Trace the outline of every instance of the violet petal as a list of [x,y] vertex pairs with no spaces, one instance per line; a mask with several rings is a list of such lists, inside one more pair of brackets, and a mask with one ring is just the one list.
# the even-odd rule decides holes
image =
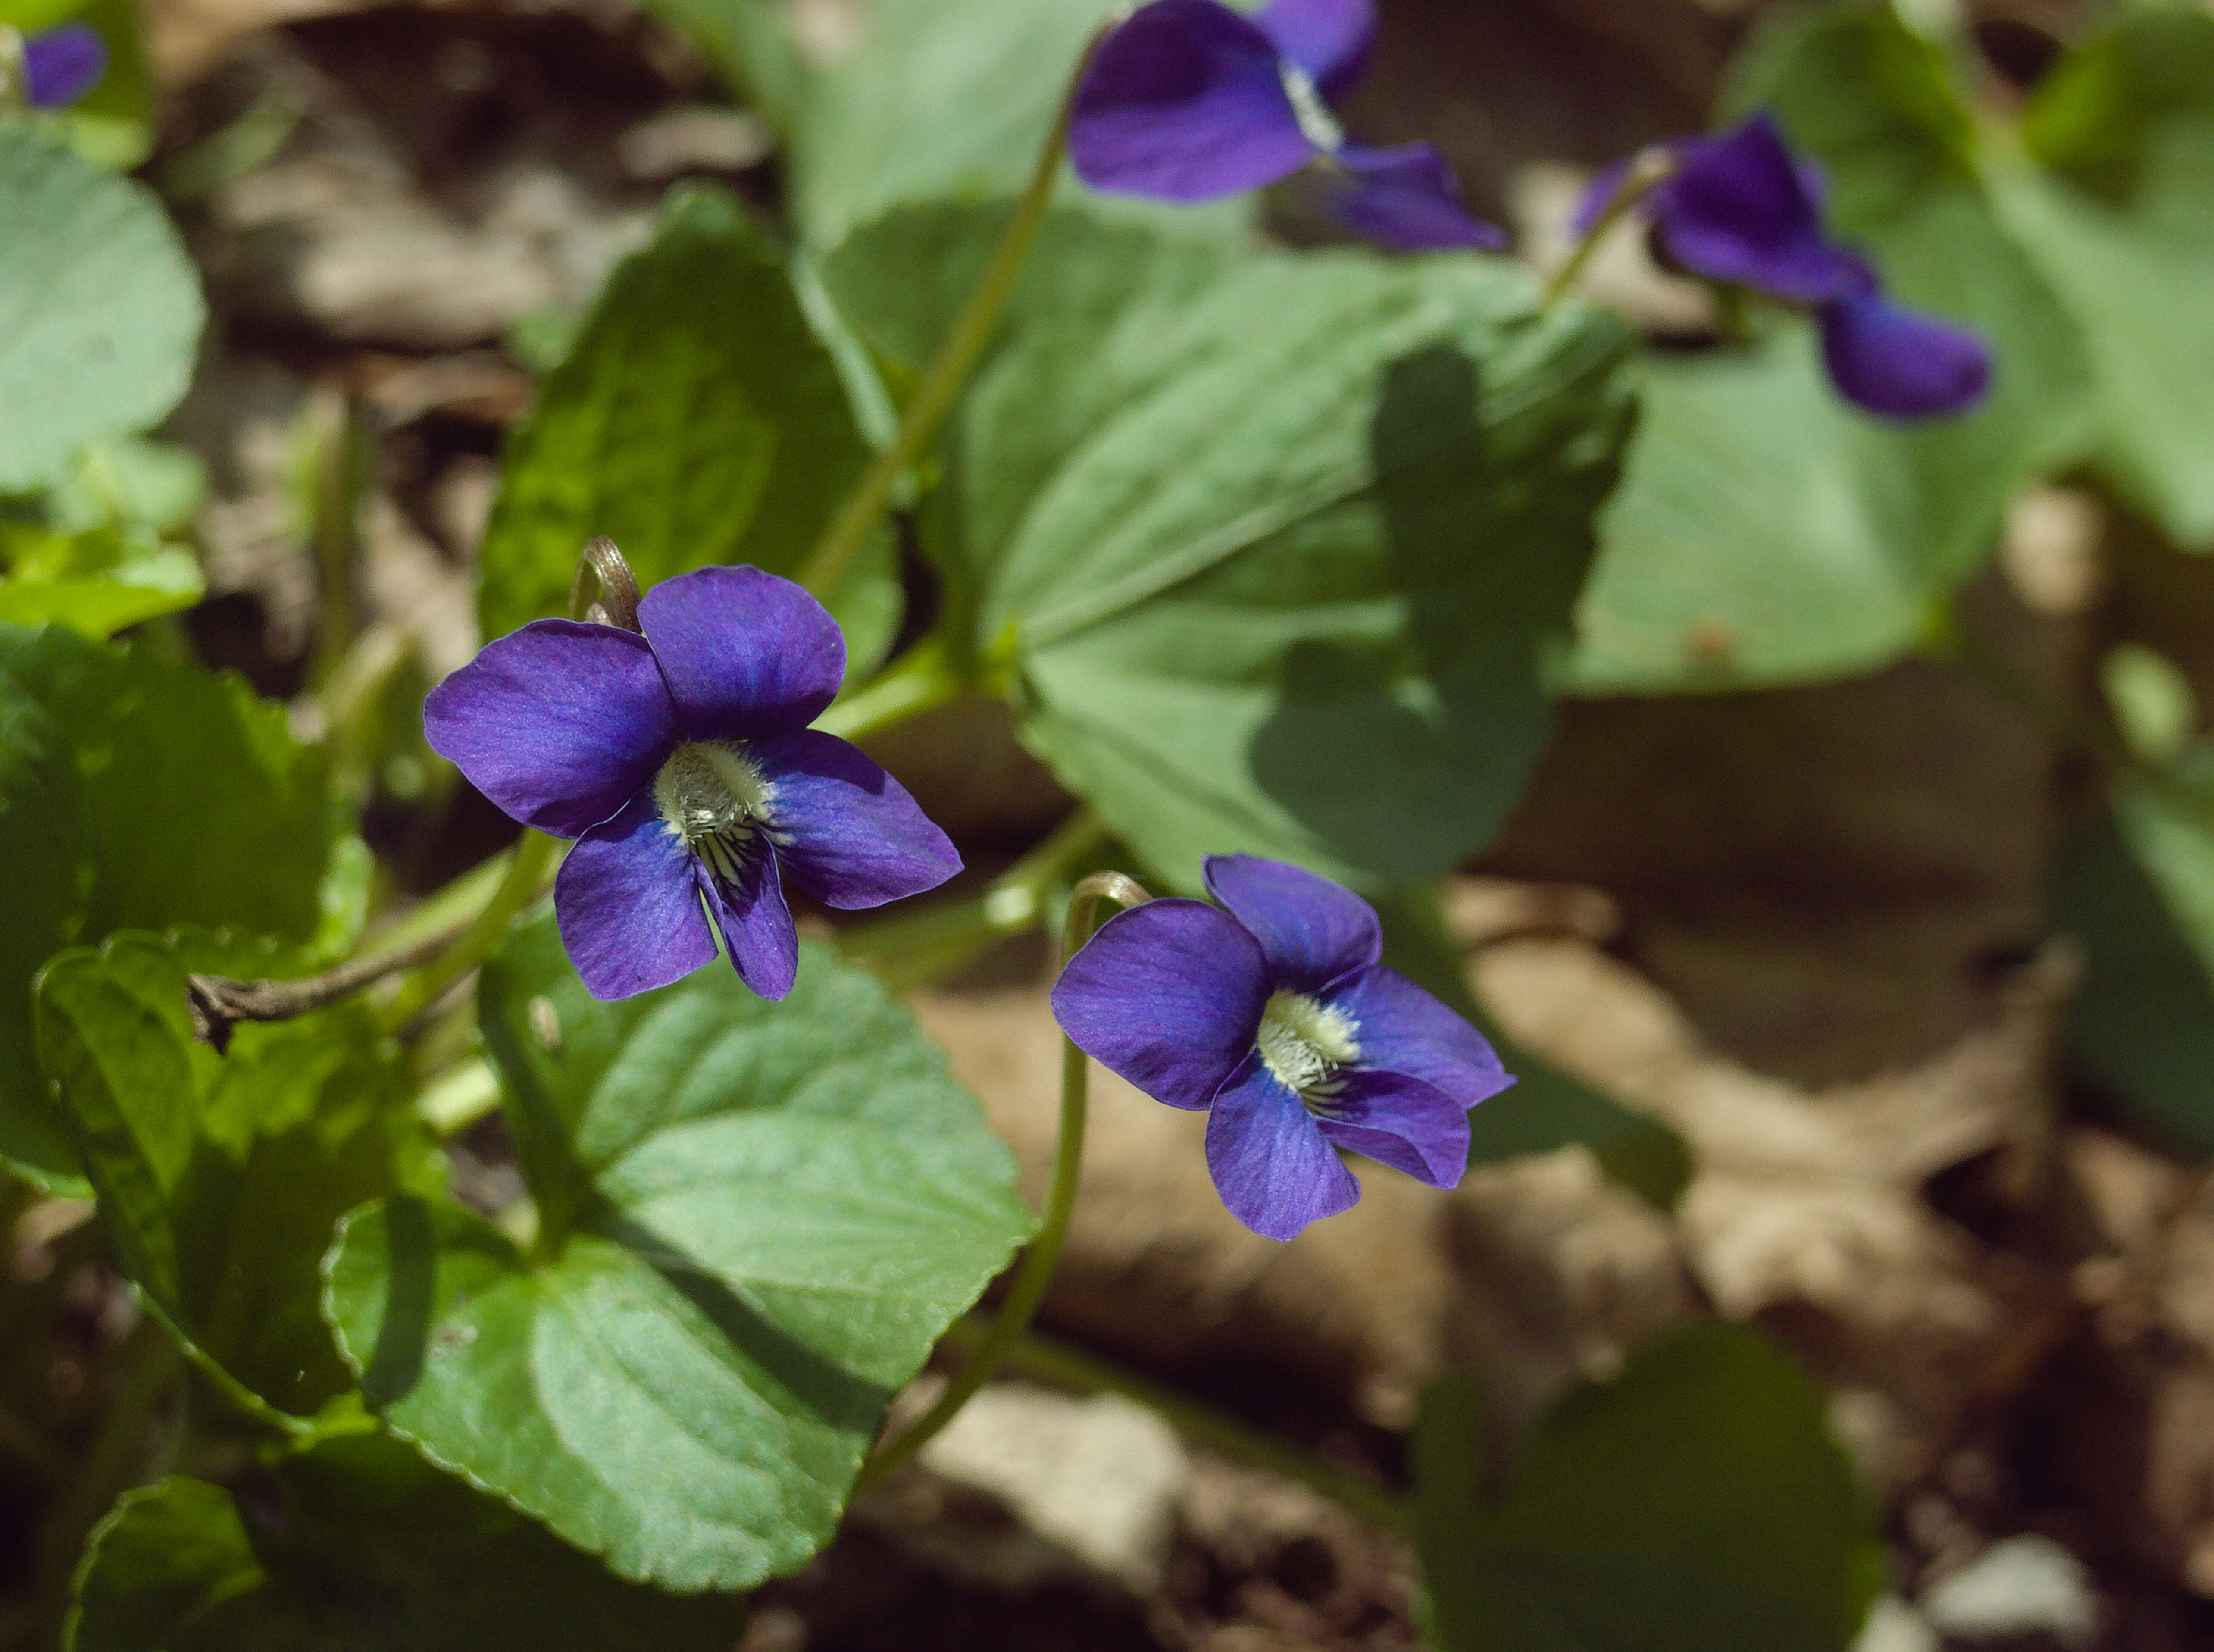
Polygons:
[[662,821],[648,790],[636,796],[614,817],[586,831],[564,861],[555,884],[556,915],[566,949],[589,991],[602,1000],[619,1000],[670,984],[713,960],[716,945],[700,903],[691,854]]
[[1300,1099],[1270,1073],[1257,1052],[1242,1062],[1216,1094],[1208,1117],[1205,1146],[1210,1171],[1226,1208],[1249,1229],[1271,1239],[1289,1240],[1313,1222],[1349,1208],[1360,1198],[1360,1187]]
[[1334,105],[1342,100],[1366,74],[1379,28],[1374,0],[1275,0],[1252,16],[1252,21],[1271,39],[1279,52],[1305,72],[1327,101]]
[[1450,1096],[1419,1079],[1405,1074],[1364,1067],[1343,1074],[1341,1089],[1330,1099],[1331,1112],[1318,1120],[1322,1134],[1336,1145],[1389,1165],[1429,1185],[1444,1189],[1456,1186],[1465,1172],[1470,1139],[1468,1111]]
[[1505,1089],[1514,1082],[1487,1040],[1461,1016],[1397,971],[1378,965],[1338,985],[1324,1000],[1352,1020],[1362,1068],[1391,1071],[1419,1080],[1446,1095],[1464,1111]]
[[1050,992],[1055,1018],[1074,1043],[1157,1101],[1187,1110],[1204,1109],[1234,1068],[1251,1052],[1270,985],[1268,968],[1259,943],[1229,915],[1203,902],[1173,897],[1157,900],[1112,917],[1068,962]]
[[1895,419],[1915,419],[1962,413],[1984,397],[1993,373],[1991,351],[1977,334],[1895,304],[1877,295],[1843,298],[1825,307],[1821,317],[1823,351],[1832,379],[1842,395],[1868,411]]
[[1349,972],[1375,964],[1380,953],[1381,933],[1377,914],[1366,901],[1329,879],[1294,865],[1245,854],[1209,856],[1203,864],[1207,890],[1258,940],[1276,986],[1312,994]]
[[1284,87],[1276,45],[1253,21],[1214,0],[1152,0],[1115,29],[1095,52],[1073,95],[1069,152],[1077,174],[1098,190],[1193,204],[1249,191],[1287,177],[1306,165],[1316,153]]
[[774,791],[769,806],[781,862],[800,885],[827,905],[843,909],[870,908],[938,887],[961,869],[961,859],[951,841],[893,777],[856,747],[825,732],[805,731],[749,743],[745,753]]
[[1729,133],[1680,145],[1679,170],[1651,196],[1666,252],[1684,269],[1709,279],[1739,284],[1799,302],[1820,303],[1862,289],[1865,266],[1823,236],[1820,201],[1771,116],[1761,112]]
[[1324,206],[1336,223],[1373,241],[1404,251],[1474,248],[1497,250],[1508,245],[1503,230],[1471,216],[1462,204],[1459,183],[1441,153],[1428,143],[1377,149],[1348,143],[1335,151],[1334,161],[1342,171],[1323,174]]
[[698,883],[740,981],[762,998],[775,1002],[788,995],[797,977],[797,931],[782,889],[780,871],[775,852],[757,835],[737,856],[737,878],[729,881],[719,876],[694,856]]
[[573,838],[615,813],[651,780],[677,737],[676,712],[645,639],[612,627],[546,619],[496,639],[429,694],[425,707],[425,731],[431,747],[456,763],[475,786],[511,817],[554,835]]
[[841,685],[846,666],[846,645],[837,626],[822,603],[798,584],[749,566],[714,566],[664,580],[645,594],[638,615],[677,706],[688,738],[696,740],[752,738],[803,729],[829,704]]
[[102,35],[89,23],[73,21],[31,36],[23,42],[23,67],[28,100],[34,107],[58,108],[76,103],[95,88],[108,67],[109,54]]

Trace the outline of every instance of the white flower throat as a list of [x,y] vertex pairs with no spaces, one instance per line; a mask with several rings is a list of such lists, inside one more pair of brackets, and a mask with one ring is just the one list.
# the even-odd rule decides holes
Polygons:
[[1344,1086],[1341,1071],[1359,1061],[1358,1025],[1342,1010],[1302,994],[1280,990],[1272,994],[1264,1006],[1256,1043],[1266,1067],[1279,1080],[1298,1095],[1311,1111],[1327,1116],[1335,1111],[1334,1100]]
[[737,883],[747,850],[758,831],[772,842],[783,841],[774,821],[774,785],[766,780],[739,743],[730,742],[688,742],[676,746],[653,781],[657,810],[670,831],[725,883]]

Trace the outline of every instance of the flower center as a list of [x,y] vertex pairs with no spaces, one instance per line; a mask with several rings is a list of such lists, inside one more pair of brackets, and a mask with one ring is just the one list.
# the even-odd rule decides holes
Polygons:
[[776,841],[772,810],[775,792],[737,742],[689,742],[679,744],[664,762],[653,782],[656,807],[670,830],[726,883],[737,879],[742,854],[759,830]]
[[1325,154],[1333,154],[1345,143],[1345,132],[1312,80],[1300,66],[1286,58],[1279,60],[1280,76],[1303,136]]
[[1266,1001],[1256,1041],[1265,1065],[1276,1078],[1297,1094],[1311,1111],[1326,1115],[1333,1111],[1332,1100],[1343,1086],[1338,1072],[1360,1060],[1361,1049],[1356,1038],[1358,1026],[1343,1011],[1294,991],[1277,991]]

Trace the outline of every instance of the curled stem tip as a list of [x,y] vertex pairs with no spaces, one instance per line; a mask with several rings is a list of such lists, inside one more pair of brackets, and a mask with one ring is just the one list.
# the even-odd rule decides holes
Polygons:
[[[570,615],[575,620],[617,627],[635,633],[640,632],[638,612],[640,593],[635,576],[613,539],[602,535],[589,541],[580,554],[570,597]],[[588,577],[596,589],[596,597],[587,590]]]
[[[1085,1052],[1064,1038],[1060,1126],[1052,1178],[1039,1232],[1022,1259],[997,1315],[966,1361],[920,1419],[865,1459],[856,1486],[862,1489],[908,1462],[944,1428],[1018,1346],[1041,1303],[1067,1239],[1080,1175],[1088,1102],[1088,1063]],[[1128,909],[1153,898],[1139,884],[1123,874],[1110,872],[1091,874],[1076,884],[1063,936],[1065,958],[1089,938],[1092,919],[1100,899],[1110,899]]]
[[1550,311],[1581,278],[1605,236],[1654,189],[1673,174],[1679,166],[1675,156],[1665,145],[1649,145],[1635,156],[1604,207],[1571,250],[1568,258],[1546,284],[1541,308]]

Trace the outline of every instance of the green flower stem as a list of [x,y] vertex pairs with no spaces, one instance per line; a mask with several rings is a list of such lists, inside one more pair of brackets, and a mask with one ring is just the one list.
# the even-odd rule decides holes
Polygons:
[[994,943],[1037,927],[1045,921],[1056,890],[1068,884],[1073,868],[1109,842],[1107,829],[1088,808],[1079,808],[1047,838],[977,895],[941,902],[918,913],[853,926],[841,932],[836,941],[845,956],[875,970],[896,991],[915,988],[944,976]]
[[[857,1483],[857,1491],[913,1459],[984,1384],[1023,1336],[1043,1297],[1067,1237],[1079,1181],[1087,1107],[1087,1056],[1065,1038],[1060,1126],[1051,1183],[1040,1231],[1025,1254],[999,1312],[965,1362],[924,1416],[894,1440],[883,1445],[863,1463]],[[1119,872],[1098,872],[1084,878],[1073,892],[1063,936],[1063,957],[1069,957],[1089,939],[1096,906],[1103,897],[1130,909],[1153,898],[1140,884]]]
[[859,741],[957,698],[968,686],[950,662],[942,636],[934,633],[825,711],[812,726],[847,741]]
[[[1188,1439],[1226,1456],[1309,1487],[1378,1526],[1401,1530],[1412,1529],[1412,1509],[1408,1499],[1218,1410],[1062,1342],[1031,1331],[1016,1339],[1006,1361],[1011,1367],[1083,1392],[1117,1392],[1159,1412]],[[990,1317],[978,1312],[957,1324],[947,1340],[970,1348],[980,1346],[994,1330]]]
[[1677,163],[1666,149],[1654,145],[1638,153],[1599,217],[1572,249],[1569,256],[1548,282],[1542,299],[1542,309],[1549,311],[1555,308],[1580,279],[1605,236],[1653,189],[1673,173]]
[[536,898],[543,878],[554,864],[559,841],[526,828],[498,885],[474,921],[456,944],[409,978],[378,1013],[379,1025],[389,1034],[402,1031],[463,976],[479,965],[503,938],[511,922]]
[[[988,345],[1047,211],[1066,153],[1072,96],[1065,95],[1054,127],[1042,148],[1025,190],[991,259],[905,410],[897,436],[871,463],[801,568],[798,582],[821,598],[833,591],[878,527],[900,481],[925,456]],[[1077,66],[1077,76],[1091,57],[1089,47]]]

